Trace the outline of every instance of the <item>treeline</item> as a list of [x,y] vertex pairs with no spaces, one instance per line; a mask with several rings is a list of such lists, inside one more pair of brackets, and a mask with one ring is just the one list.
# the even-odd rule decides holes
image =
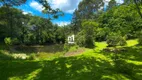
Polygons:
[[[95,45],[95,41],[107,41],[107,42],[109,46],[126,45],[126,40],[129,39],[139,38],[139,43],[142,44],[142,15],[142,1],[140,0],[124,0],[124,3],[118,3],[114,0],[111,0],[108,4],[108,6],[104,0],[83,0],[79,3],[78,8],[74,11],[72,20],[71,24],[66,26],[60,27],[59,26],[52,23],[51,21],[53,18],[55,19],[62,15],[60,10],[58,9],[53,10],[48,3],[47,0],[35,0],[41,3],[45,8],[43,11],[43,14],[51,15],[47,17],[49,18],[44,18],[37,16],[36,16],[29,14],[24,15],[21,10],[19,10],[13,7],[19,5],[23,4],[26,0],[20,0],[16,2],[10,2],[13,0],[5,1],[5,0],[0,2],[3,4],[0,8],[0,41],[10,41],[14,44],[46,44],[61,43],[65,43],[68,35],[71,34],[75,34],[76,38],[75,41],[77,45],[85,47],[94,47]],[[14,4],[11,3],[16,3]]]
[[74,15],[72,21],[72,32],[76,34],[77,36],[77,37],[76,41],[78,45],[88,47],[93,47],[95,46],[94,42],[97,41],[107,41],[108,45],[111,46],[115,46],[119,45],[121,46],[126,45],[126,40],[129,39],[139,38],[140,45],[142,41],[142,36],[141,38],[142,32],[142,20],[141,16],[142,12],[142,1],[140,0],[124,0],[124,3],[118,4],[115,0],[111,0],[105,8],[104,5],[105,4],[103,0],[84,0],[79,4],[78,9],[75,10]]
[[[30,14],[23,14],[23,11],[22,11],[18,9],[13,7],[14,6],[20,5],[24,3],[26,0],[25,1],[19,0],[20,1],[16,1],[12,2],[15,4],[12,4],[11,0],[7,1],[1,1],[2,5],[3,4],[0,8],[0,41],[2,42],[7,41],[5,42],[9,42],[13,44],[48,44],[61,43],[65,43],[65,39],[68,32],[69,33],[67,30],[69,29],[69,26],[65,26],[59,27],[58,25],[54,24],[51,22],[51,18],[45,18],[33,15],[29,13]],[[50,8],[50,12],[52,12],[50,15],[51,17],[51,14],[54,14],[53,17],[56,18],[60,15],[56,15],[55,13],[56,13],[60,10],[51,10]],[[44,13],[45,15],[48,11],[45,8]],[[42,3],[43,3],[42,0],[38,0]],[[45,7],[48,7],[47,4]],[[16,3],[17,2],[17,5]]]

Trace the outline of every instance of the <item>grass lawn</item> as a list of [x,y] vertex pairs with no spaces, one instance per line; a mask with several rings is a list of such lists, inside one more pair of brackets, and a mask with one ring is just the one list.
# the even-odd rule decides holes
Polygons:
[[[117,51],[117,55],[112,51],[106,51],[102,50],[107,48],[107,44],[104,42],[97,42],[96,44],[96,48],[94,49],[86,49],[83,53],[76,56],[64,57],[62,56],[58,57],[60,56],[54,57],[56,58],[45,60],[47,59],[39,60],[13,60],[10,56],[10,58],[6,55],[0,56],[1,59],[4,56],[11,60],[6,60],[0,59],[0,80],[142,80],[142,46],[136,46],[137,44],[137,40],[129,40],[127,41],[128,45],[122,47],[118,47],[120,50],[120,51]],[[46,54],[46,52],[40,52],[45,54],[45,55],[42,55],[42,57],[47,55]],[[109,49],[112,49],[113,51],[113,47]],[[121,51],[122,50],[120,49],[124,50],[125,51]]]

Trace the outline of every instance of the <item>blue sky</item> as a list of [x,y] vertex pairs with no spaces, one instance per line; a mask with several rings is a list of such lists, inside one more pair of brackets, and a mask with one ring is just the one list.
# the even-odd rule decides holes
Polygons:
[[[65,15],[63,17],[59,17],[58,19],[51,21],[54,23],[63,26],[61,25],[65,25],[69,24],[72,18],[74,10],[76,9],[80,1],[83,1],[81,0],[48,0],[48,1],[53,9],[59,8],[59,9],[63,11]],[[18,7],[18,8],[22,10],[24,14],[31,13],[31,14],[43,17],[45,17],[44,13],[43,15],[41,11],[43,10],[43,6],[34,0],[26,0],[28,1],[24,4]],[[123,0],[118,0],[116,1],[121,3],[122,2],[119,2]],[[111,1],[109,0],[104,0],[107,1]],[[107,3],[106,4],[107,6]]]
[[[69,24],[72,18],[73,13],[75,9],[76,9],[78,5],[81,0],[48,0],[48,1],[53,9],[59,8],[60,9],[64,12],[65,15],[61,17],[59,17],[58,19],[51,21],[54,23],[60,25],[65,25]],[[22,10],[24,14],[31,13],[31,14],[43,17],[47,16],[43,14],[42,13],[41,11],[43,10],[43,6],[34,0],[26,0],[28,1],[24,4],[18,7],[18,8]]]

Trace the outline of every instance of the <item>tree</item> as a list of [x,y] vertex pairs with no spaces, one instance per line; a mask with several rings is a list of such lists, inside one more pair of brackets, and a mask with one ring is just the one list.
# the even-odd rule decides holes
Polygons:
[[55,9],[51,8],[50,3],[49,5],[48,0],[36,0],[43,5],[44,9],[42,12],[45,14],[47,14],[49,20],[56,19],[60,16],[63,16],[64,14],[61,10],[57,8],[58,9]]
[[139,14],[142,19],[142,14],[140,6],[142,6],[142,0],[134,0],[135,6],[136,4],[137,11]]
[[[95,30],[98,26],[98,24],[94,21],[86,21],[86,20],[82,22],[82,24],[83,28],[81,32],[79,32],[77,38],[80,38],[78,39],[77,40],[77,44],[81,46],[84,46],[89,48],[93,48],[94,47],[95,35]],[[79,41],[79,39],[80,39],[80,40]]]
[[12,6],[10,7],[14,6],[18,6],[25,3],[27,0],[0,0],[0,3],[2,3],[2,5],[6,6],[4,5],[8,6]]
[[0,8],[0,22],[2,22],[1,27],[0,33],[2,30],[2,36],[1,34],[2,39],[1,37],[2,41],[5,37],[11,37],[11,39],[14,38],[19,38],[22,24],[22,19],[21,19],[24,15],[23,16],[22,11],[15,8],[9,8],[9,12],[10,11],[12,16],[8,17],[10,16],[7,16],[7,7],[3,6]]
[[13,29],[14,31],[13,26],[13,19],[12,21],[13,18],[12,9],[9,8],[12,8],[14,6],[18,6],[26,2],[26,0],[0,0],[0,3],[6,8],[5,13],[6,11],[7,18],[6,19],[8,20],[6,20],[8,24],[7,26],[9,26],[10,30],[10,34],[11,36],[9,37],[13,38]]
[[75,10],[73,14],[72,23],[71,21],[72,27],[72,31],[75,35],[76,34],[80,31],[82,30],[82,24],[81,26],[82,21],[87,19],[90,20],[88,19],[92,20],[96,20],[97,21],[98,16],[103,13],[102,12],[101,10],[103,9],[104,4],[103,0],[88,0],[90,1],[86,0],[82,0],[79,4],[78,7],[79,8]]
[[142,0],[124,0],[124,4],[135,4],[136,8],[137,11],[141,18],[142,18],[141,6],[140,8],[141,5],[142,7]]
[[115,0],[111,0],[108,5],[108,10],[116,6],[117,4]]
[[99,11],[104,5],[104,4],[103,0],[88,0],[90,1],[86,0],[84,0],[81,2],[80,3],[78,7],[78,11],[80,16],[80,19],[93,19],[92,16],[94,13]]
[[[108,35],[109,33],[110,32],[114,32],[116,33],[121,32],[122,37],[123,36],[127,36],[128,40],[130,38],[134,38],[135,31],[139,30],[137,28],[139,27],[140,30],[140,20],[141,21],[139,16],[138,14],[134,9],[134,5],[132,4],[130,5],[123,5],[119,6],[107,11],[107,12],[101,15],[98,20],[100,24],[99,27],[104,28],[108,28],[109,30],[109,32],[106,32],[108,33],[104,35]],[[139,25],[136,24],[138,24],[139,22]]]

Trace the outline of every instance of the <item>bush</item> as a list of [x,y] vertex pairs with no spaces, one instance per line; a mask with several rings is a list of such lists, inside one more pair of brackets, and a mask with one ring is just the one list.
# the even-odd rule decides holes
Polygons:
[[64,45],[64,51],[74,51],[78,49],[78,45],[74,44],[70,44],[66,43]]
[[78,33],[75,40],[76,40],[76,44],[82,47],[93,48],[94,48],[95,44],[94,46],[96,34],[95,32],[97,32],[95,30],[97,29],[98,25],[99,24],[94,21],[86,21],[86,20],[82,22],[82,28],[81,32]]
[[9,45],[18,44],[19,44],[19,40],[16,38],[11,39],[10,37],[6,37],[4,40],[5,44],[9,46]]
[[80,32],[76,35],[75,40],[77,41],[75,41],[77,45],[79,45],[81,47],[85,46],[85,34],[84,36],[83,32]]
[[68,51],[69,50],[69,46],[66,42],[64,45],[64,51]]
[[72,45],[69,50],[70,51],[74,51],[78,50],[79,46],[78,48],[78,45]]
[[36,54],[32,53],[29,57],[28,59],[31,60],[36,60],[37,58]]
[[12,44],[19,44],[20,43],[18,39],[17,38],[13,38],[12,40]]
[[12,45],[12,41],[11,38],[8,37],[4,39],[5,44],[9,46],[10,45]]
[[84,31],[80,32],[76,35],[76,39],[74,40],[76,40],[76,44],[81,47],[93,48],[94,46],[94,42],[95,44],[94,39],[95,38],[91,35],[92,36],[84,34],[83,32]]
[[93,48],[95,45],[94,46],[96,34],[96,30],[98,26],[98,25],[99,24],[94,21],[86,21],[86,20],[82,22],[83,31],[82,31],[84,35],[85,39],[85,47],[89,48]]
[[116,33],[110,33],[107,37],[107,42],[108,46],[112,46],[110,47],[114,46],[112,47],[117,46],[122,46],[126,45],[126,40],[124,36],[123,38],[120,34]]

